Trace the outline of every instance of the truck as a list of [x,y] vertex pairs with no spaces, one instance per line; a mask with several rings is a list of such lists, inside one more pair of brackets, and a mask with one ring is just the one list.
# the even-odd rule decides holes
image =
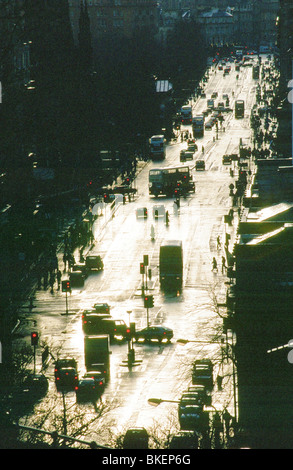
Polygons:
[[170,240],[162,243],[160,247],[159,260],[159,269],[160,285],[162,290],[172,290],[181,291],[182,287],[183,277],[183,249],[181,240]]
[[182,124],[191,124],[192,122],[192,107],[188,105],[185,105],[181,107],[181,120]]
[[153,135],[149,140],[150,154],[150,158],[153,160],[164,160],[165,158],[165,140],[164,135]]
[[235,119],[244,118],[244,109],[245,107],[244,100],[240,99],[236,100],[235,101]]
[[85,366],[87,371],[100,371],[103,373],[106,383],[110,377],[110,342],[109,335],[88,335],[84,337],[84,352]]
[[160,195],[164,195],[169,197],[176,196],[186,196],[190,192],[195,192],[195,183],[194,183],[190,168],[187,166],[182,166],[180,167],[174,167],[154,168],[149,171],[149,194],[157,197]]
[[192,122],[193,136],[196,138],[205,136],[204,135],[204,120],[205,122],[204,116],[205,115],[201,114],[193,117]]

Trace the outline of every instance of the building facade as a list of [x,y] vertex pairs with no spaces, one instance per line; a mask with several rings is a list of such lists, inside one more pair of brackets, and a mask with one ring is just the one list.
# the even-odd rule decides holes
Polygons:
[[153,0],[69,0],[70,19],[73,31],[74,39],[76,43],[78,39],[79,21],[81,6],[81,2],[87,9],[89,18],[93,44],[97,41],[100,36],[107,33],[113,34],[117,33],[130,38],[134,32],[141,30],[147,30],[152,34],[156,34],[158,29],[159,13],[157,3]]

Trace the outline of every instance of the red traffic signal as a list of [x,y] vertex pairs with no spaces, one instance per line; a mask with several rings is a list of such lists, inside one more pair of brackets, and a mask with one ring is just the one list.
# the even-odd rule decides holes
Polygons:
[[144,274],[145,272],[145,270],[144,263],[140,263],[140,274]]
[[62,281],[62,292],[71,292],[71,284],[70,280],[66,280]]
[[145,296],[144,297],[144,307],[147,308],[152,308],[154,305],[153,295],[147,295]]
[[35,332],[31,332],[31,345],[33,346],[37,346],[38,344],[38,332],[34,331]]

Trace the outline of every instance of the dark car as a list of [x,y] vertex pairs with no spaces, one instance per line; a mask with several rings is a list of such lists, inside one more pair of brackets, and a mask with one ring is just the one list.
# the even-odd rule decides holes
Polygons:
[[104,265],[101,256],[97,255],[88,255],[86,258],[85,264],[88,271],[97,270],[99,271],[104,269]]
[[100,371],[96,370],[92,371],[89,371],[84,374],[83,378],[90,378],[94,380],[96,385],[97,392],[103,393],[103,392],[105,388],[105,383],[106,383],[104,374]]
[[49,384],[47,377],[44,376],[46,375],[40,374],[33,374],[35,375],[30,374],[24,381],[23,386],[23,390],[24,392],[28,392],[31,396],[35,397],[39,397],[43,396],[47,393]]
[[123,449],[148,449],[148,445],[149,437],[147,432],[145,428],[131,428],[126,431],[123,441]]
[[106,303],[96,303],[93,305],[93,309],[98,313],[105,313],[110,314],[110,306]]
[[71,285],[71,287],[82,287],[84,286],[85,276],[83,272],[81,271],[72,271],[71,273],[70,271],[69,277]]
[[203,359],[201,360],[196,360],[193,365],[192,376],[192,384],[197,385],[195,384],[200,384],[205,386],[209,389],[213,389],[213,365],[210,359]]
[[195,167],[196,171],[201,170],[205,170],[205,161],[203,160],[197,160],[195,164]]
[[135,334],[134,339],[137,341],[141,340],[145,341],[149,341],[156,340],[160,343],[164,340],[167,340],[167,342],[170,342],[173,337],[173,330],[169,328],[162,326],[149,326],[139,331],[136,331]]
[[73,368],[77,371],[77,362],[74,358],[70,357],[64,357],[66,358],[61,358],[56,361],[55,364],[55,370],[54,368],[55,378],[56,378],[61,369],[68,368],[68,367]]
[[98,394],[97,386],[94,379],[89,377],[87,378],[83,378],[80,380],[75,388],[76,394],[76,398],[78,403],[86,403],[91,402],[93,403],[97,401],[99,397],[99,392]]
[[67,357],[59,359],[55,362],[54,374],[55,378],[55,382],[58,390],[62,389],[67,390],[74,390],[75,386],[77,385],[78,381],[77,363],[75,359],[71,357]]
[[212,397],[211,396],[204,385],[196,384],[198,385],[193,385],[189,386],[187,392],[192,392],[190,393],[196,392],[200,395],[205,406],[211,406],[212,401]]
[[201,427],[202,417],[203,413],[203,409],[201,405],[192,404],[184,406],[182,409],[179,409],[179,421],[181,430],[193,430],[200,429]]
[[62,389],[67,390],[74,390],[78,383],[78,375],[76,369],[72,367],[67,367],[59,370],[55,377],[56,385],[58,390]]

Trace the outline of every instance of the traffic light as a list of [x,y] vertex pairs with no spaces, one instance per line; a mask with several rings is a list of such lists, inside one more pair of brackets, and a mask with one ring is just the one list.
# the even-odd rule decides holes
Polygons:
[[144,255],[143,257],[144,261],[143,262],[145,266],[148,266],[148,255]]
[[144,262],[143,264],[141,261],[140,266],[140,274],[144,274],[145,272]]
[[104,201],[104,203],[110,203],[110,198],[108,193],[105,193],[103,197]]
[[143,208],[143,214],[145,218],[149,215],[148,214],[147,208]]
[[31,332],[31,345],[33,346],[37,346],[38,344],[38,332],[34,331],[35,332]]
[[144,298],[144,307],[147,308],[152,308],[154,306],[153,295],[146,295]]
[[62,292],[71,292],[71,284],[70,280],[66,280],[62,281]]
[[135,323],[133,322],[131,322],[129,327],[126,328],[126,331],[125,338],[127,341],[131,341],[135,334]]

